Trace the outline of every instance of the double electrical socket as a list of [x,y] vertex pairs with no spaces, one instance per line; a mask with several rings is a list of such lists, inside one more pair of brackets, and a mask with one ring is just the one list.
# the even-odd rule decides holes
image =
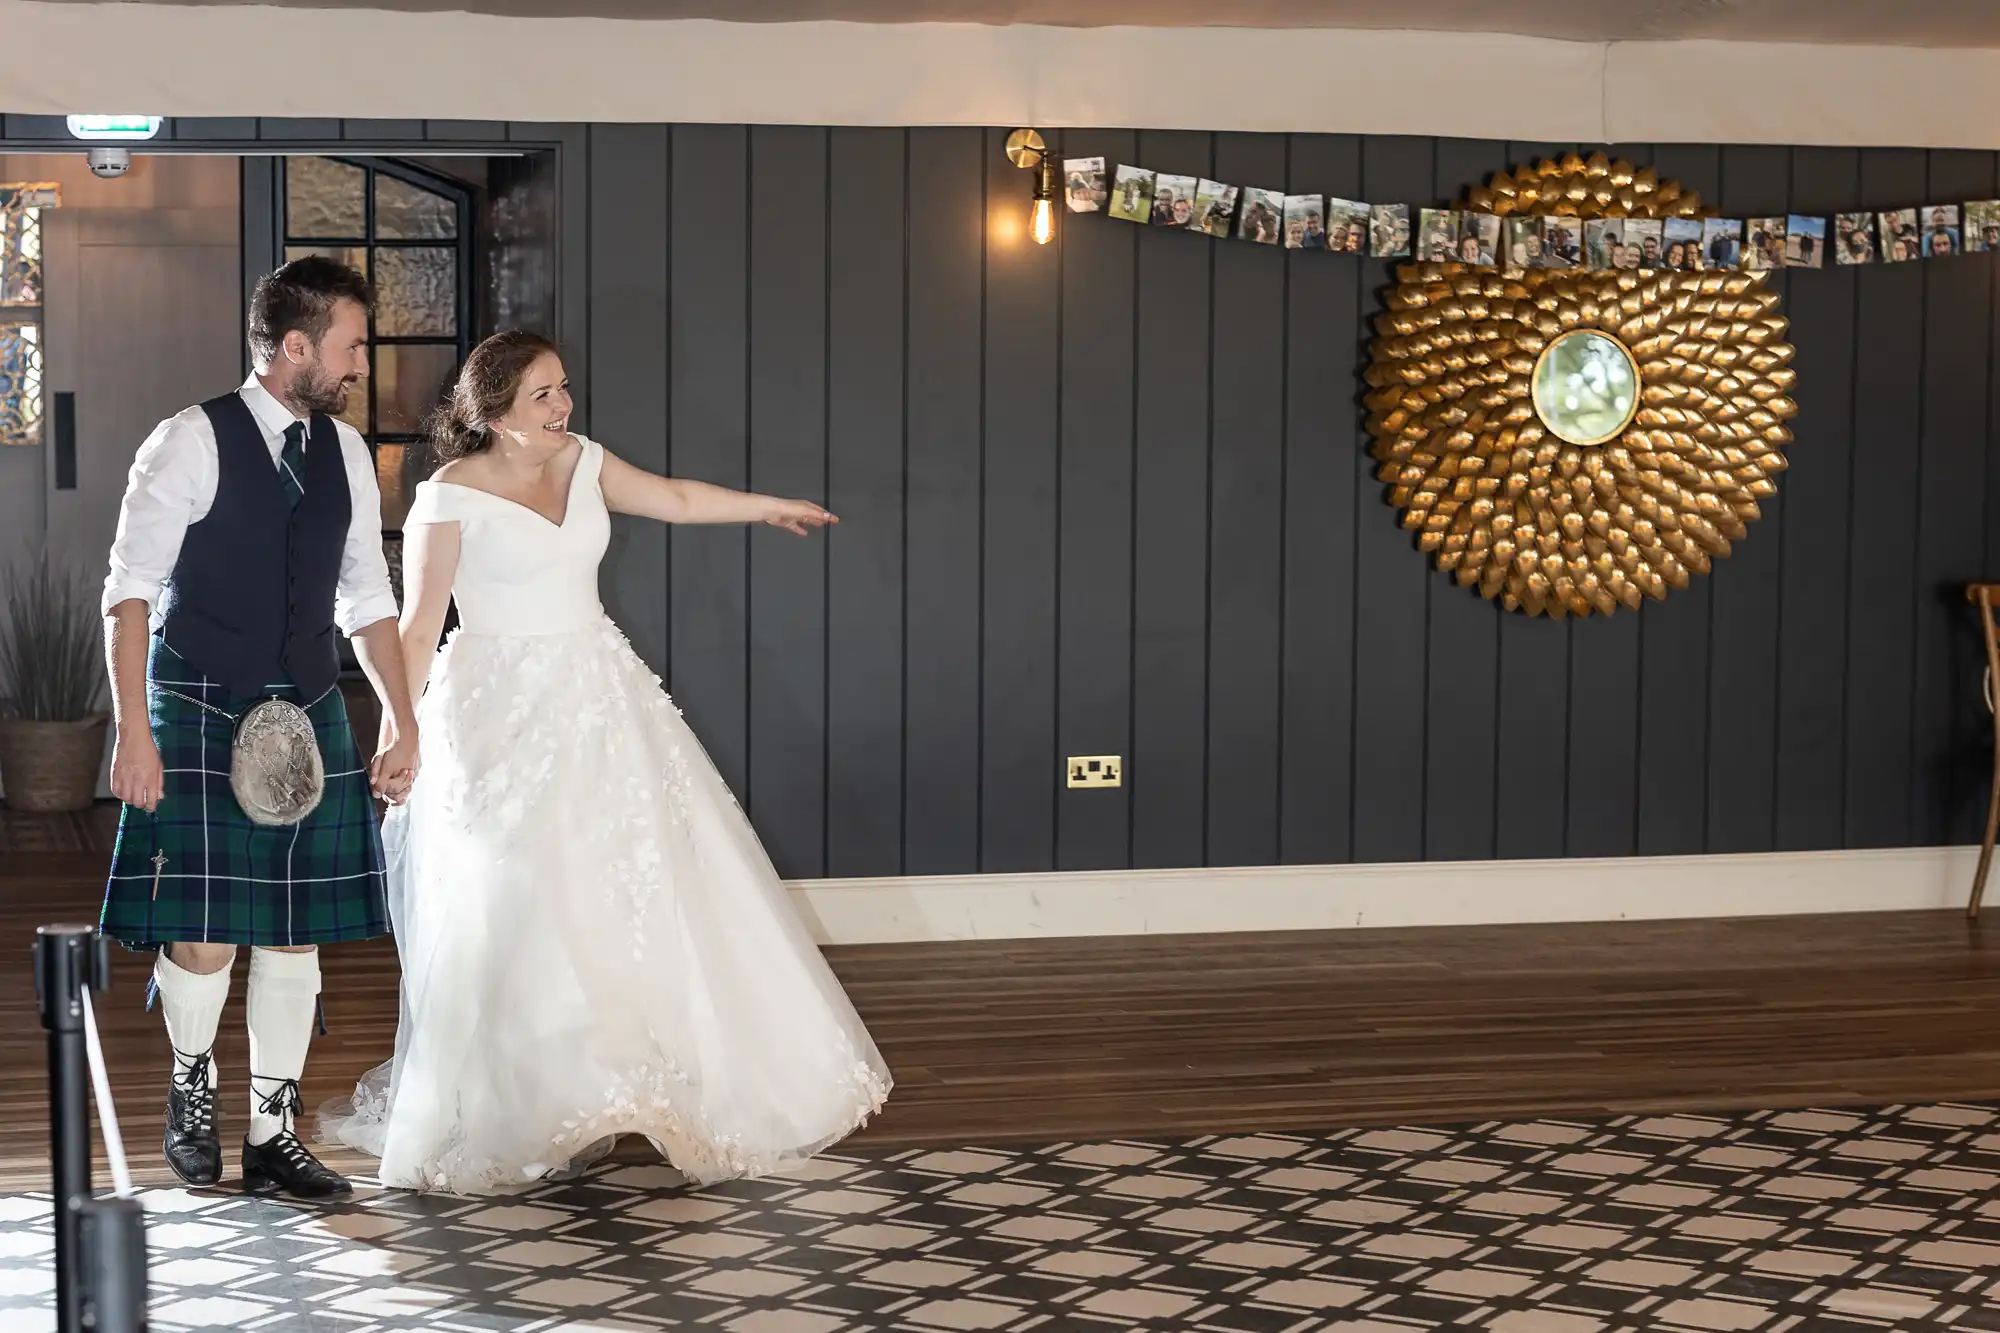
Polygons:
[[1122,756],[1072,756],[1067,761],[1067,785],[1071,788],[1114,788],[1122,785]]

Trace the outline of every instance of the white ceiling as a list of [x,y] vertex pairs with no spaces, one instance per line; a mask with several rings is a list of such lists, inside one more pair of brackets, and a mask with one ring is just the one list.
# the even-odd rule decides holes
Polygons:
[[[136,108],[172,117],[292,117],[303,132],[330,118],[528,120],[544,125],[1083,126],[1274,133],[1435,135],[1537,143],[1751,144],[1996,150],[2000,140],[2000,0],[1900,0],[1908,20],[1887,30],[1870,0],[1324,0],[1205,0],[1158,0],[1143,17],[1126,8],[1139,0],[1073,0],[1061,15],[1029,8],[1055,0],[906,0],[894,16],[973,13],[972,4],[1010,4],[1012,14],[1070,20],[1181,16],[1189,26],[1049,26],[1036,24],[689,21],[686,16],[732,5],[733,16],[860,15],[891,0],[371,0],[375,5],[468,4],[568,11],[559,16],[359,8],[370,0],[272,0],[199,4],[0,0],[9,49],[48,58],[0,60],[0,108],[24,116],[57,116],[83,108]],[[1231,19],[1496,23],[1563,31],[1573,40],[1483,30],[1193,26],[1225,12]],[[653,17],[578,21],[581,6]],[[1586,31],[1563,27],[1586,13],[1601,21]]]
[[1701,39],[1943,47],[2000,47],[2000,0],[1624,0],[1264,0],[218,0],[299,8],[359,8],[416,11],[468,10],[497,15],[731,20],[741,22],[836,20],[876,23],[955,22],[1073,26],[1355,28],[1507,33],[1583,41]]

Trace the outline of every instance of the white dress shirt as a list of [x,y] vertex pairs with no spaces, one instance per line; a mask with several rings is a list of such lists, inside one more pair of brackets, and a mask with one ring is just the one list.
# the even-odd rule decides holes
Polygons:
[[[145,601],[157,629],[160,591],[176,565],[187,528],[205,518],[213,504],[219,477],[219,455],[213,427],[205,412],[196,405],[159,424],[140,447],[129,474],[102,602],[104,613],[129,598]],[[351,516],[336,587],[335,619],[340,631],[350,636],[373,623],[399,616],[382,545],[379,490],[371,454],[361,435],[345,422],[335,422],[351,497]],[[300,418],[265,389],[254,373],[238,390],[256,420],[276,469],[282,452],[284,430]]]

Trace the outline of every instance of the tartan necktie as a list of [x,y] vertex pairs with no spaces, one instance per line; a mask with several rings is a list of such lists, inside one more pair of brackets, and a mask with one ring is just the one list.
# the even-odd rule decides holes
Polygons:
[[304,446],[305,428],[304,423],[295,421],[286,428],[279,462],[281,475],[291,506],[295,508],[303,495],[303,476],[305,461]]

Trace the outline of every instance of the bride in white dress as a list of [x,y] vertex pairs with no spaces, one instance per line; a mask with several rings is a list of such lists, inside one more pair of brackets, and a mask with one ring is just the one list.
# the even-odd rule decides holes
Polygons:
[[[882,1105],[892,1080],[873,1042],[805,930],[745,816],[670,699],[599,605],[597,577],[613,510],[669,522],[766,523],[800,534],[834,520],[821,507],[649,475],[566,430],[571,403],[557,350],[538,336],[512,331],[485,341],[467,360],[437,438],[450,463],[417,488],[405,527],[406,598],[400,629],[419,719],[421,774],[384,824],[392,913],[403,975],[395,1058],[361,1080],[352,1103],[323,1111],[320,1136],[378,1155],[383,1185],[462,1194],[488,1194],[586,1164],[626,1133],[646,1135],[673,1167],[696,1184],[781,1170],[846,1136]],[[461,627],[435,652],[448,603],[455,598]]]

